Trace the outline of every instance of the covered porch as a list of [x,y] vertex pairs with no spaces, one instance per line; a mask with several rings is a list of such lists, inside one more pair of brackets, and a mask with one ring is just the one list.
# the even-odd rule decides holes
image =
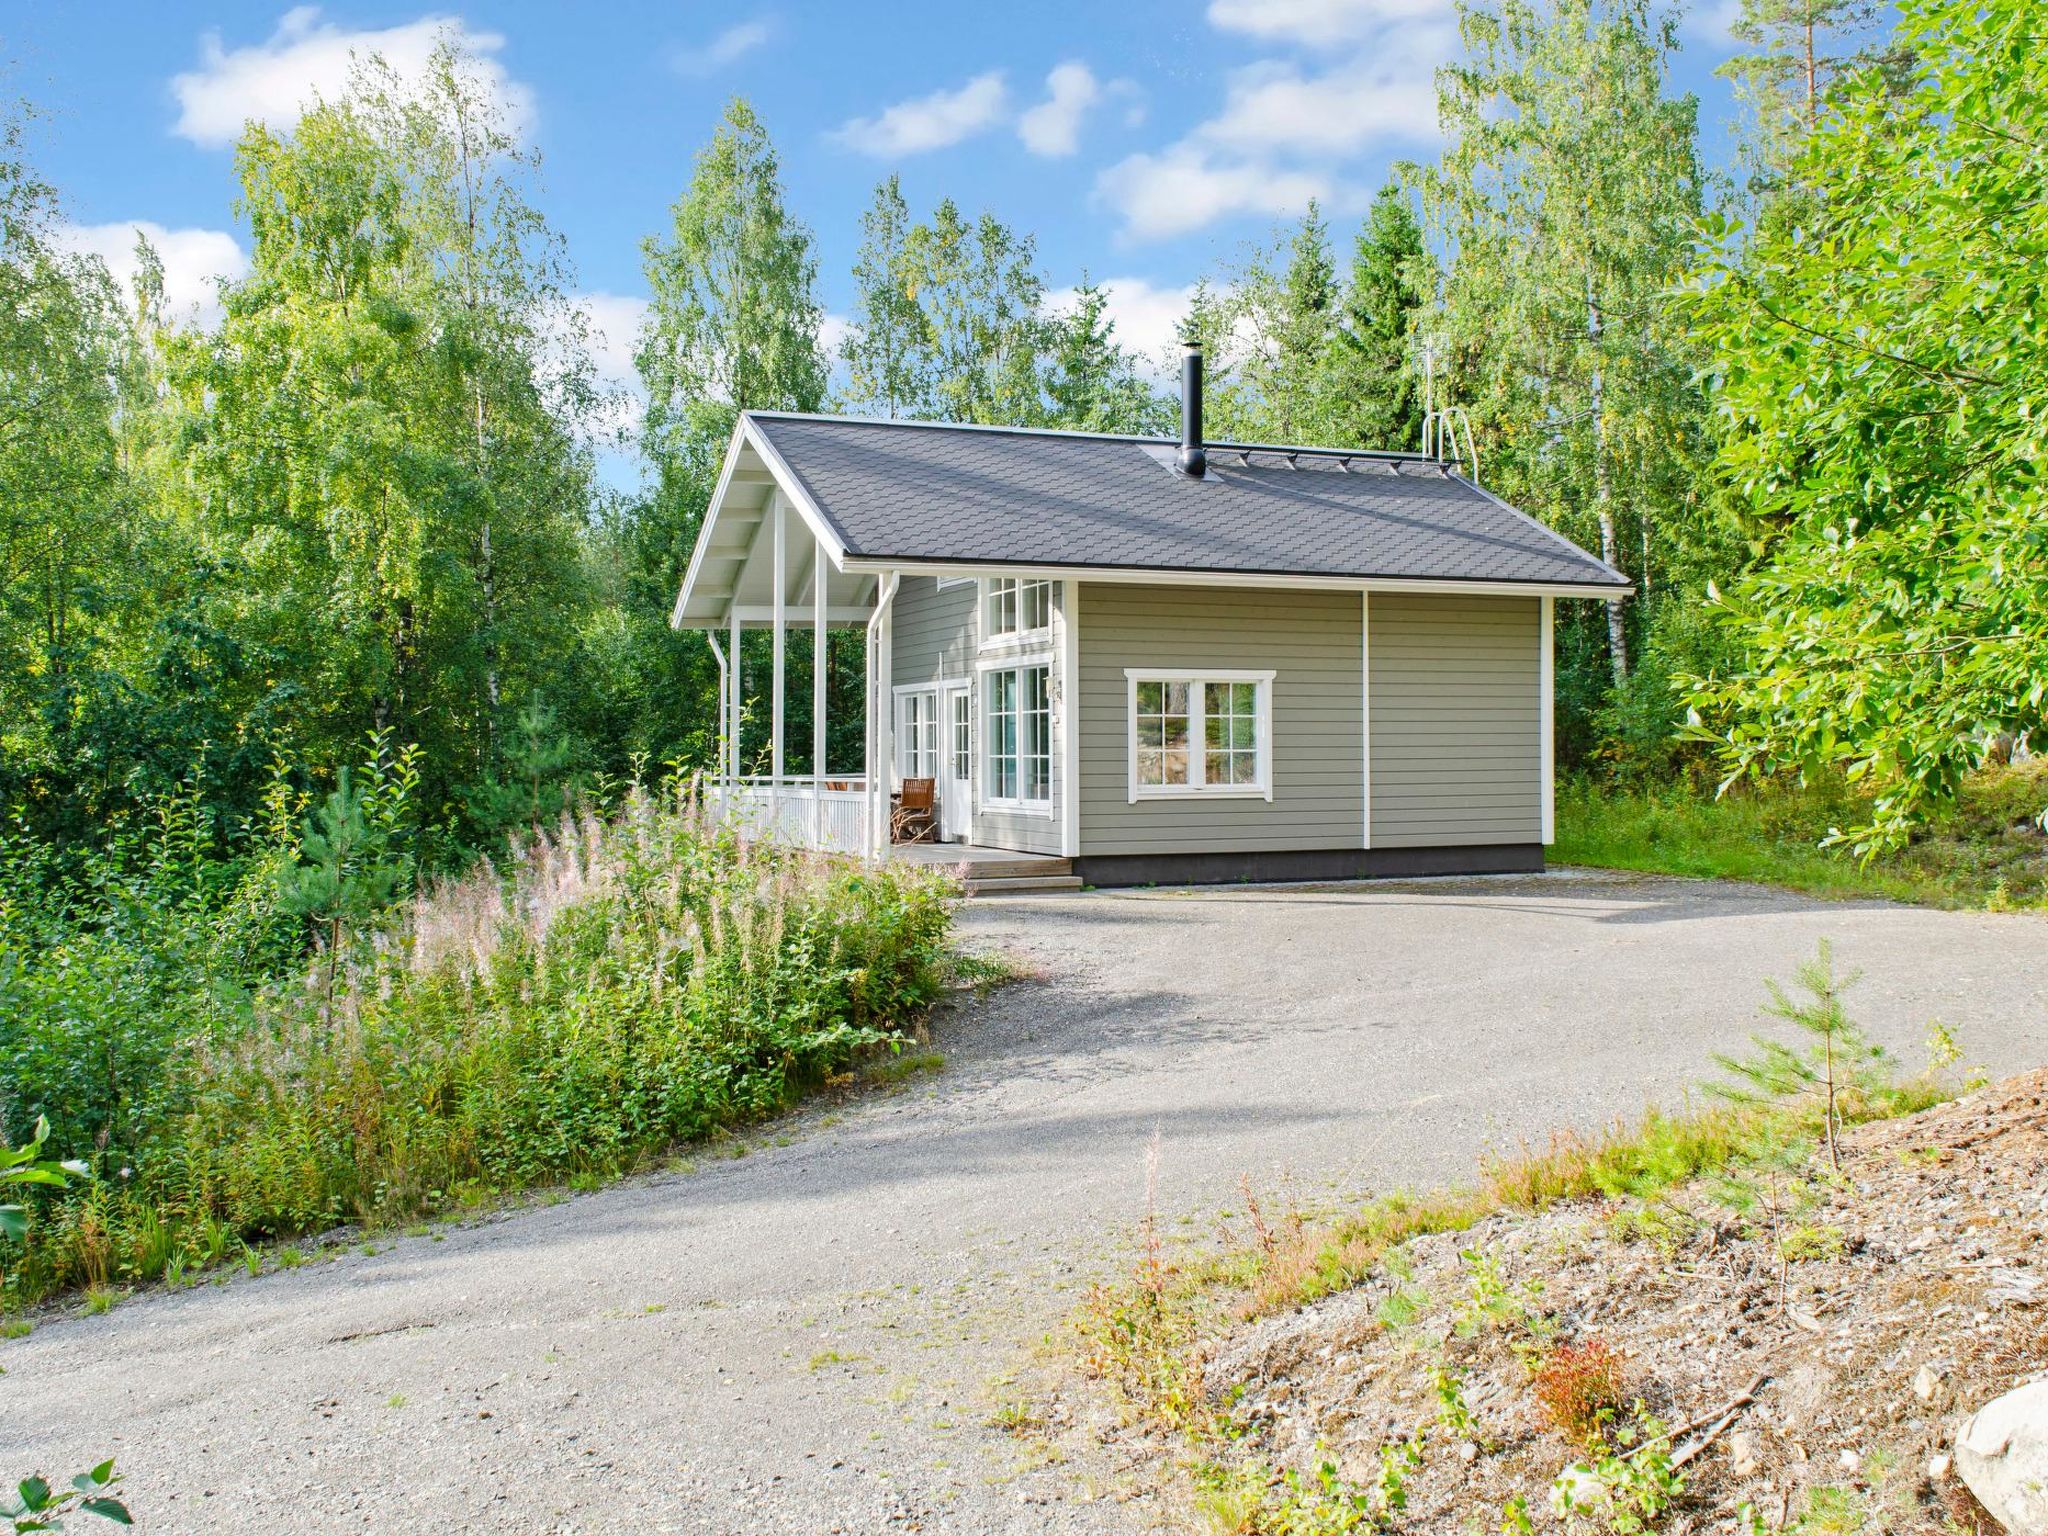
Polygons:
[[[675,628],[703,630],[718,666],[718,751],[705,793],[712,811],[750,836],[842,854],[876,858],[889,856],[895,751],[891,702],[891,604],[899,579],[894,571],[847,570],[842,547],[827,522],[785,489],[765,445],[742,430],[732,445],[671,621]],[[830,713],[830,636],[849,629],[863,636],[862,730],[858,755],[848,751]],[[748,635],[768,632],[768,687],[748,689],[741,662]],[[790,683],[792,639],[808,638],[809,701],[794,696]]]

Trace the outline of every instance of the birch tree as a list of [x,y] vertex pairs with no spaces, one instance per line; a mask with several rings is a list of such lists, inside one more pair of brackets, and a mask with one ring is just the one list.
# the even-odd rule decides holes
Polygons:
[[[1458,10],[1465,56],[1438,73],[1439,115],[1449,144],[1437,165],[1413,172],[1430,230],[1450,262],[1441,321],[1450,349],[1452,386],[1464,395],[1509,494],[1565,529],[1590,521],[1603,559],[1648,583],[1656,511],[1681,496],[1686,464],[1699,438],[1699,406],[1682,329],[1674,320],[1669,293],[1686,272],[1692,228],[1703,207],[1694,100],[1667,92],[1668,64],[1678,45],[1672,21],[1653,17],[1645,0],[1474,0]],[[1629,632],[1619,600],[1608,604],[1605,649],[1616,686],[1629,675]]]

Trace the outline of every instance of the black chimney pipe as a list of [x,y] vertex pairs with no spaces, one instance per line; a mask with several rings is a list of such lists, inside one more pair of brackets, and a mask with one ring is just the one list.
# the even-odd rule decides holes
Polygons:
[[1203,438],[1203,355],[1199,340],[1184,343],[1182,379],[1182,420],[1181,441],[1177,457],[1179,472],[1190,478],[1204,478],[1206,470],[1206,455]]

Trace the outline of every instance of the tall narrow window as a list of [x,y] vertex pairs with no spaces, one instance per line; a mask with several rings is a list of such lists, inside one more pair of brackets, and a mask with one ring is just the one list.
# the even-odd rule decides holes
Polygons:
[[971,777],[971,719],[970,696],[967,690],[961,689],[952,694],[952,718],[950,724],[951,775],[956,781],[965,782]]
[[1270,672],[1158,673],[1132,669],[1126,671],[1129,687],[1130,799],[1184,795],[1254,795],[1271,799],[1270,750]]
[[900,695],[899,726],[899,766],[903,778],[937,778],[939,748],[936,692],[926,690]]
[[1032,805],[1049,804],[1051,768],[1049,667],[1041,664],[996,669],[984,673],[987,777],[986,794],[991,802]]

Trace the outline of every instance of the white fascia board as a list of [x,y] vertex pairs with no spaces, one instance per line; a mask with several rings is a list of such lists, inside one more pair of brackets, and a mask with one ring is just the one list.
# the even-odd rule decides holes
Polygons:
[[890,569],[910,574],[934,576],[998,576],[1048,580],[1072,579],[1142,585],[1225,587],[1518,596],[1583,597],[1605,599],[1632,596],[1634,588],[1587,584],[1382,577],[1352,577],[1105,567],[1045,566],[994,566],[894,559],[887,564],[848,556],[842,569],[863,572]]
[[830,557],[834,566],[843,572],[846,568],[847,553],[843,541],[786,461],[749,417],[743,414],[739,429],[767,467],[785,496],[798,511],[820,546]]
[[745,412],[737,422],[671,617],[672,628],[684,628],[684,611],[709,551],[713,536],[743,448],[751,448],[760,459],[777,486],[808,527],[817,545],[840,572],[847,570],[845,545],[787,464]]
[[686,605],[708,553],[721,509],[745,440],[745,422],[743,417],[735,426],[718,478],[671,616],[671,628],[681,628]]

